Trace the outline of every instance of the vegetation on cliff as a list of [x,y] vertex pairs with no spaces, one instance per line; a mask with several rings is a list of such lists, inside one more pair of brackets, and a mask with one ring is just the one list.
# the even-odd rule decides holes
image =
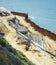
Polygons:
[[24,55],[19,51],[15,50],[17,49],[12,48],[11,44],[10,46],[9,44],[0,34],[0,65],[34,65],[32,62],[27,59],[25,55]]

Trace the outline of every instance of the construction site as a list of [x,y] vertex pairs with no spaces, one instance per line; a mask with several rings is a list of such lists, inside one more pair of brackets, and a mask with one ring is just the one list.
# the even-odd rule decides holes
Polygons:
[[28,18],[28,14],[19,12],[9,11],[6,9],[1,8],[3,9],[1,9],[0,7],[0,34],[8,41],[10,45],[13,45],[11,46],[17,50],[21,51],[26,57],[36,65],[56,65],[56,34],[53,33],[47,30],[40,27],[34,23]]

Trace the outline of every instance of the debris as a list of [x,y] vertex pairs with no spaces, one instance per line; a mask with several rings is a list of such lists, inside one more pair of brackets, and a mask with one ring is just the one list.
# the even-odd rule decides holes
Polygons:
[[11,14],[12,13],[8,10],[2,7],[0,7],[0,16],[7,16]]
[[9,25],[10,25],[16,29],[17,29],[17,32],[21,32],[23,34],[27,34],[28,30],[27,28],[19,24],[20,19],[19,21],[15,16],[14,18],[7,20],[9,21]]

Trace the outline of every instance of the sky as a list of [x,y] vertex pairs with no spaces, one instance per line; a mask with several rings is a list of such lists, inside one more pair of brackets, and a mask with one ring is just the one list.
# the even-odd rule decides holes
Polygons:
[[22,12],[28,13],[29,14],[29,18],[32,20],[38,25],[51,31],[55,33],[56,33],[56,0],[0,0],[0,7],[4,7],[10,10]]

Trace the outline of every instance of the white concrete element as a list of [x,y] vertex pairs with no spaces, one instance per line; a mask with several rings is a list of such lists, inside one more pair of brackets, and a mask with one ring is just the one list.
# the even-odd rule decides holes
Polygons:
[[16,17],[10,20],[9,21],[10,25],[17,29],[19,32],[27,32],[29,30],[27,28],[23,26],[18,23],[19,21],[19,19],[18,21]]

